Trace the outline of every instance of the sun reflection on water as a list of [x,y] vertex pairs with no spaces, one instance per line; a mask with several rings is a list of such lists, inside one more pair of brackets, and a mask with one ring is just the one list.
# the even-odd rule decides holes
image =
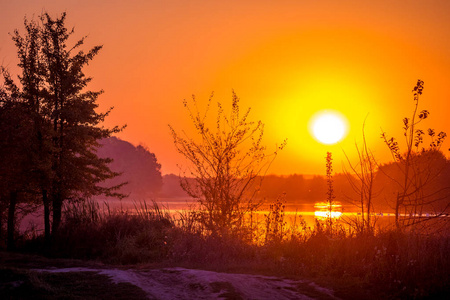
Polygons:
[[319,202],[314,205],[315,211],[314,213],[315,217],[320,218],[329,218],[331,214],[331,218],[340,218],[342,214],[342,205],[338,202],[334,202],[330,204],[325,202]]

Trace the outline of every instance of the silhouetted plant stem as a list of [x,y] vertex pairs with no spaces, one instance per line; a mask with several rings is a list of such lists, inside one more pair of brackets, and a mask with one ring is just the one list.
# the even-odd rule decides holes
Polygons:
[[332,225],[333,221],[333,217],[332,215],[335,196],[334,194],[333,183],[333,178],[332,173],[333,169],[332,164],[332,154],[331,152],[327,152],[326,161],[326,165],[327,189],[327,195],[328,217],[327,219],[328,223],[328,230],[330,235],[334,234],[333,233]]
[[[359,234],[373,234],[376,221],[375,217],[372,220],[373,206],[372,200],[374,192],[373,189],[377,165],[376,161],[372,153],[368,148],[364,131],[365,123],[362,130],[362,135],[363,139],[362,146],[355,145],[358,155],[358,161],[356,164],[352,164],[344,151],[351,173],[344,168],[344,172],[352,188],[359,196],[359,203],[354,203],[357,201],[352,201],[355,205],[359,207],[361,211],[361,219],[359,219],[357,215],[354,220],[348,219],[348,224],[356,229]],[[357,183],[354,182],[356,178]]]

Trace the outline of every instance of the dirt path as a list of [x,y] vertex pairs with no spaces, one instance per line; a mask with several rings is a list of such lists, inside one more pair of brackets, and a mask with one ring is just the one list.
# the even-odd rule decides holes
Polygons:
[[208,271],[179,268],[173,268],[142,270],[132,270],[81,268],[60,268],[58,269],[39,269],[34,271],[47,272],[84,272],[88,271],[109,276],[114,283],[127,282],[140,288],[147,293],[149,299],[279,299],[337,299],[331,290],[320,287],[308,281],[283,279],[276,277],[254,275],[221,273]]

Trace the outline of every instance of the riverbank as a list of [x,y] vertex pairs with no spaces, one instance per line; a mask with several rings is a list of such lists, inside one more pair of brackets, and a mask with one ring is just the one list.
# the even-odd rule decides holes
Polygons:
[[[146,272],[151,269],[183,268],[223,273],[259,275],[295,280],[306,280],[333,290],[336,297],[344,299],[376,299],[425,299],[442,297],[450,292],[450,236],[446,217],[439,221],[440,231],[429,232],[390,229],[373,231],[353,231],[336,223],[318,222],[313,229],[300,217],[294,227],[287,225],[285,213],[275,205],[262,222],[251,222],[230,228],[228,232],[209,232],[199,220],[194,210],[175,219],[155,205],[144,207],[132,213],[125,211],[102,211],[92,202],[66,208],[64,220],[57,234],[52,235],[51,243],[47,244],[42,235],[20,236],[17,240],[17,251],[24,253],[34,253],[51,257],[47,264],[39,263],[43,258],[26,258],[25,273],[52,286],[52,282],[47,282],[47,278],[70,276],[35,272],[53,268],[78,268],[98,269],[104,267],[90,266],[92,262],[104,264],[106,269],[135,270]],[[9,272],[15,272],[23,263],[23,259],[10,259]],[[58,266],[59,259],[82,259],[81,263],[71,260]],[[207,287],[212,289],[208,282]]]

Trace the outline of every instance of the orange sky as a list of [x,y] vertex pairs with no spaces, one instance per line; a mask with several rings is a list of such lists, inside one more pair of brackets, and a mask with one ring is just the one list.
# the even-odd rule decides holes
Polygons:
[[[76,1],[0,0],[0,63],[16,72],[16,52],[8,33],[17,28],[22,29],[23,16],[38,16],[44,9],[54,16],[65,10],[68,14],[67,24],[75,27],[76,36],[89,35],[88,45],[104,44],[104,48],[85,73],[94,77],[90,89],[105,89],[99,101],[103,110],[110,106],[116,107],[105,123],[110,126],[125,123],[129,126],[118,136],[135,144],[144,143],[157,157],[164,173],[178,172],[177,163],[183,165],[185,160],[175,152],[168,127],[169,123],[180,130],[190,125],[181,101],[194,93],[199,101],[205,101],[213,90],[216,100],[229,104],[232,88],[237,92],[243,107],[252,107],[251,119],[265,122],[265,144],[270,148],[288,138],[288,144],[271,167],[270,173],[285,174],[295,173],[324,174],[326,151],[333,151],[336,172],[342,171],[343,149],[352,157],[355,142],[361,142],[361,126],[367,114],[366,131],[369,146],[381,162],[389,160],[389,152],[380,139],[381,129],[401,139],[402,118],[410,115],[413,105],[411,90],[419,78],[425,81],[424,95],[421,99],[421,108],[430,110],[431,116],[423,125],[450,133],[450,38],[450,1],[365,1],[361,0],[319,1],[178,1],[160,0],[106,1],[84,0]],[[320,144],[309,135],[308,120],[321,109],[335,109],[347,116],[350,126],[349,134],[341,143],[332,146]]]

